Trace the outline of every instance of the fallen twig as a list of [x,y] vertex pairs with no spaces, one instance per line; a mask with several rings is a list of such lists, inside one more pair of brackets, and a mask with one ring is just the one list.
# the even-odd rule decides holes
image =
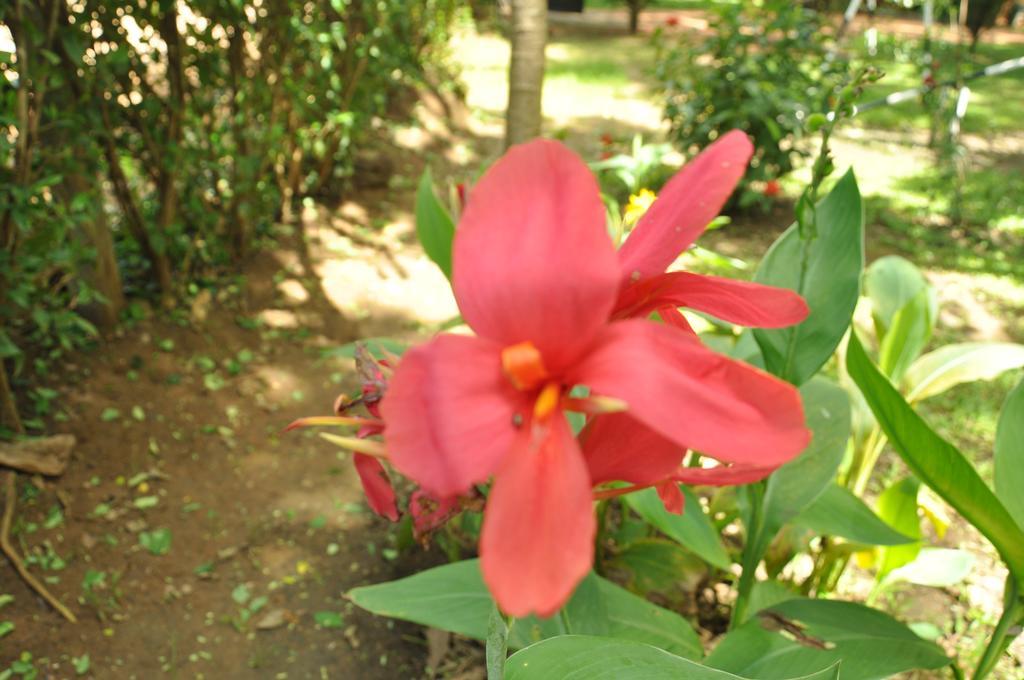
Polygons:
[[0,548],[10,561],[25,583],[66,619],[73,623],[77,623],[77,619],[74,614],[50,593],[27,569],[10,540],[10,529],[14,515],[16,500],[16,471],[10,470],[6,473],[5,486],[5,503],[3,516],[0,525]]

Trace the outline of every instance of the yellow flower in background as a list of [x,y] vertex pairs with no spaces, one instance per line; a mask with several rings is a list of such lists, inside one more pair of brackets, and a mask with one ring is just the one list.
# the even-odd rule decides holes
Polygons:
[[629,225],[635,224],[650,207],[656,198],[656,194],[651,190],[644,188],[639,191],[639,193],[631,195],[625,210],[624,218],[624,222]]

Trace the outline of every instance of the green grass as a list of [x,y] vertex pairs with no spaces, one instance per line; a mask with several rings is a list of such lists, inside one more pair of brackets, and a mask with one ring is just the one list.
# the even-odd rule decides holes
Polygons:
[[589,87],[610,88],[602,91],[603,95],[617,95],[622,89],[638,83],[647,84],[647,75],[654,67],[654,50],[649,41],[641,37],[623,37],[591,36],[587,37],[567,37],[554,39],[549,43],[545,75],[546,83],[554,82],[560,86],[577,84]]
[[[1018,106],[1013,106],[1010,102],[1024,102],[1024,68],[1007,74],[977,79],[968,83],[972,94],[963,125],[964,132],[979,134],[1024,130]],[[921,86],[923,74],[919,63],[920,51],[916,41],[883,36],[880,40],[877,55],[868,56],[863,39],[856,39],[851,55],[859,62],[871,64],[883,70],[886,75],[879,83],[868,88],[860,102],[865,103],[900,90]],[[892,106],[887,106],[866,112],[857,119],[861,126],[898,130],[928,130],[929,118],[920,98]],[[967,74],[997,62],[1024,55],[1024,45],[992,45],[981,43],[974,54],[963,48],[962,73]],[[935,41],[931,52],[939,64],[937,79],[941,82],[954,77],[957,46],[952,43]]]

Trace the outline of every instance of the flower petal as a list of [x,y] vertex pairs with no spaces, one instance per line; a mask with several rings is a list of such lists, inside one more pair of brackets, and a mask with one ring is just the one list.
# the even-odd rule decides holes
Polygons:
[[353,461],[361,482],[369,506],[376,513],[393,521],[397,521],[399,517],[395,494],[385,469],[378,459],[364,454],[353,452]]
[[607,319],[618,288],[619,271],[613,244],[607,232],[605,212],[594,175],[578,157],[558,142],[539,140],[513,147],[489,169],[472,191],[454,238],[453,287],[463,317],[478,335],[506,346],[530,340],[542,353],[547,368],[556,373],[578,356]]
[[620,294],[613,317],[618,318],[642,318],[663,307],[686,307],[707,313],[722,320],[742,326],[762,328],[780,328],[798,323],[806,319],[809,309],[803,298],[792,290],[743,281],[684,272],[671,272],[647,278],[626,287]]
[[675,481],[695,486],[728,486],[749,484],[763,479],[770,475],[778,466],[735,465],[727,466],[722,465],[708,468],[696,467],[683,467],[670,476]]
[[644,215],[619,250],[619,259],[623,278],[628,282],[662,273],[683,251],[697,239],[707,226],[718,214],[745,171],[753,151],[753,145],[744,133],[733,130],[717,140],[691,161],[667,183],[652,206]]
[[525,417],[530,411],[522,394],[514,389],[502,372],[499,349],[490,342],[474,337],[444,334],[407,352],[396,369],[380,407],[386,424],[384,439],[394,467],[418,483],[433,495],[443,497],[465,492],[472,484],[486,480],[498,468],[516,438],[515,414]]
[[656,485],[656,491],[667,512],[678,515],[683,513],[685,505],[685,497],[680,488],[678,483],[673,481],[665,481]]
[[593,512],[590,479],[571,430],[563,417],[557,416],[537,432],[526,427],[495,479],[486,507],[480,542],[481,567],[484,578],[501,610],[510,615],[520,617],[533,613],[543,617],[551,616],[565,603],[592,566],[596,523]]
[[627,320],[609,325],[598,339],[595,349],[574,369],[570,382],[589,386],[595,394],[615,397],[628,402],[630,415],[681,445],[723,461],[764,466],[779,465],[796,456],[806,447],[811,434],[805,426],[799,393],[793,386],[755,368],[710,351],[692,336],[676,329],[642,320]]
[[680,465],[686,452],[684,448],[625,413],[617,413],[593,417],[581,432],[579,439],[593,485],[614,481],[626,481],[638,485],[653,484],[671,475]]
[[409,511],[412,517],[413,533],[416,539],[425,543],[434,531],[444,525],[447,521],[461,510],[460,500],[458,496],[435,498],[422,489],[415,489],[409,497]]

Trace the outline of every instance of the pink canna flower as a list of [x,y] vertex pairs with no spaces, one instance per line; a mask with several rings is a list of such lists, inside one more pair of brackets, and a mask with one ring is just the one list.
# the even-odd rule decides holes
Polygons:
[[[385,426],[380,417],[379,404],[386,390],[391,367],[388,361],[377,361],[364,346],[357,344],[355,357],[357,369],[362,382],[360,396],[353,400],[344,395],[338,397],[334,405],[335,416],[302,418],[291,423],[285,431],[307,426],[326,425],[357,426],[356,439],[327,435],[327,438],[352,450],[354,466],[359,477],[368,504],[374,512],[392,521],[397,521],[400,517],[396,496],[387,472],[379,458],[384,456],[382,447],[378,456],[370,455],[380,443],[358,441],[383,433]],[[348,411],[361,404],[372,417],[366,418],[349,416]]]
[[[462,315],[476,336],[443,334],[407,352],[393,374],[379,410],[387,424],[384,436],[392,465],[436,498],[449,498],[493,477],[479,542],[483,576],[500,607],[509,615],[553,615],[592,566],[595,529],[592,488],[595,463],[585,458],[566,418],[565,411],[597,412],[615,410],[674,445],[671,456],[632,445],[606,462],[606,469],[617,478],[662,482],[676,471],[687,447],[736,465],[776,466],[799,454],[808,442],[799,395],[792,386],[754,368],[710,352],[695,336],[645,319],[611,318],[624,285],[642,278],[623,275],[623,263],[649,277],[660,274],[686,242],[650,243],[676,249],[667,261],[635,246],[618,256],[606,230],[605,213],[594,177],[579,158],[556,142],[539,140],[511,148],[473,188],[456,232],[453,251],[453,287]],[[717,188],[722,178],[690,173],[705,194]],[[571,388],[586,385],[594,397],[571,398]],[[588,436],[600,438],[596,425]]]
[[[753,283],[685,272],[666,272],[667,267],[697,239],[722,208],[745,171],[754,149],[747,136],[738,130],[727,133],[702,152],[669,181],[617,253],[621,270],[619,292],[611,318],[616,319],[646,317],[655,311],[668,324],[692,333],[692,329],[677,308],[686,306],[741,326],[774,328],[795,324],[806,318],[809,309],[803,299],[793,291]],[[748,483],[769,475],[778,465],[736,461],[731,467],[675,469],[687,451],[671,440],[664,438],[639,419],[625,414],[593,418],[582,436],[583,448],[595,484],[616,479],[646,486],[671,477],[682,482],[711,485]],[[638,465],[621,459],[639,442],[644,442],[644,464]]]

